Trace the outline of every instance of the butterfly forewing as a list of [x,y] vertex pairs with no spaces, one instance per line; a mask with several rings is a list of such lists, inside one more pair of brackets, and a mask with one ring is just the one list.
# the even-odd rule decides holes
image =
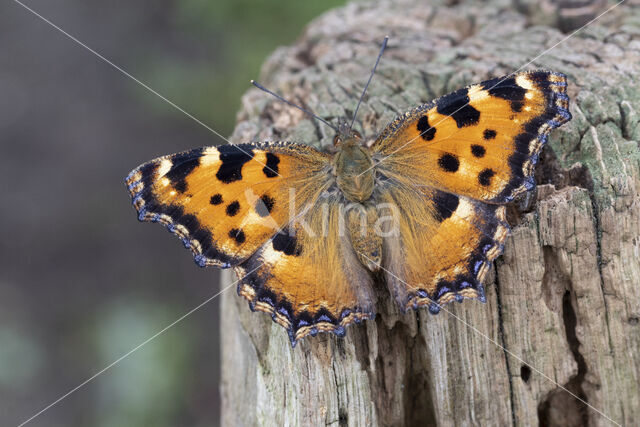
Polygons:
[[494,79],[466,87],[412,110],[394,121],[383,131],[372,147],[379,162],[378,170],[384,175],[409,177],[418,184],[492,203],[505,203],[534,186],[533,168],[549,132],[571,118],[566,93],[566,76],[546,71],[532,71]]
[[229,266],[238,264],[246,259],[288,222],[295,198],[289,197],[292,192],[302,205],[321,190],[326,181],[324,170],[327,164],[327,156],[307,146],[283,143],[268,144],[247,144],[202,148],[159,158],[144,164],[131,172],[126,181],[141,221],[160,222],[166,225],[170,231],[178,235],[194,254],[199,265]]

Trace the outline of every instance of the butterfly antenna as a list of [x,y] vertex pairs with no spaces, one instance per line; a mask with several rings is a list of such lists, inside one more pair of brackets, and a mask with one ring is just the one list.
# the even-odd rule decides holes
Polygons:
[[271,91],[263,86],[257,82],[251,79],[251,84],[252,84],[259,89],[275,97],[279,100],[285,103],[302,111],[312,117],[322,122],[338,132],[338,128],[314,113],[298,105],[291,102],[279,95]]
[[372,70],[369,78],[365,86],[354,113],[350,128],[352,128],[355,122],[360,105],[362,101],[370,83],[374,75],[379,62],[388,42],[389,36],[385,36],[385,37],[382,43],[381,49],[377,58],[374,66]]

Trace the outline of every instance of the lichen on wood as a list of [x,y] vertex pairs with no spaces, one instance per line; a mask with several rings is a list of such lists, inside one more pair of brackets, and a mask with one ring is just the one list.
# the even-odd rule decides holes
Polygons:
[[[448,306],[436,317],[423,310],[401,315],[383,288],[377,306],[378,318],[349,328],[344,340],[326,334],[304,340],[293,350],[285,332],[266,315],[249,312],[245,301],[229,291],[222,300],[223,425],[585,425],[635,424],[640,418],[640,127],[640,9],[637,4],[623,5],[537,59],[538,55],[567,37],[557,29],[537,25],[505,1],[426,5],[416,0],[398,0],[366,3],[355,2],[317,18],[293,46],[278,49],[264,64],[261,81],[326,118],[350,117],[384,35],[391,36],[388,46],[355,125],[366,135],[373,135],[399,113],[464,85],[511,72],[523,67],[552,69],[569,75],[572,121],[553,134],[537,168],[537,195],[513,206],[511,218],[513,231],[487,285],[487,305],[472,301]],[[232,141],[298,140],[322,149],[332,143],[333,131],[256,90],[245,95]],[[235,279],[228,273],[223,281],[230,283]]]

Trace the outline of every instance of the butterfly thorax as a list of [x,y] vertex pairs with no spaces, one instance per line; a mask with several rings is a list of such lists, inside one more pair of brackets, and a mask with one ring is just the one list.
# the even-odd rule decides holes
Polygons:
[[358,133],[353,132],[345,139],[336,138],[338,147],[338,151],[334,159],[334,169],[336,176],[336,181],[338,186],[347,199],[353,202],[362,203],[370,198],[374,188],[374,178],[373,161],[368,151],[360,144],[361,138]]

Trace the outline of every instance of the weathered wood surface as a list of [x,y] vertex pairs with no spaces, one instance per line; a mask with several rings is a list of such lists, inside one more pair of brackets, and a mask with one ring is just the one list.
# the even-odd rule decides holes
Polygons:
[[[534,26],[507,1],[428,5],[416,0],[351,3],[314,21],[293,47],[278,49],[264,65],[261,81],[326,117],[350,116],[385,33],[391,41],[357,119],[364,134],[373,135],[401,111],[469,83],[511,72],[536,58],[531,66],[562,71],[569,76],[573,121],[553,133],[538,169],[538,201],[522,201],[512,213],[513,233],[496,265],[493,283],[487,286],[487,305],[472,301],[448,306],[436,317],[424,310],[400,316],[382,286],[376,320],[349,327],[346,339],[323,335],[306,339],[292,350],[284,330],[266,315],[251,313],[245,301],[230,291],[224,295],[221,320],[223,368],[223,425],[537,425],[638,425],[640,418],[640,88],[640,6],[630,1],[540,57],[536,57],[566,36],[551,27]],[[232,141],[275,140],[303,141],[319,147],[330,145],[333,131],[253,89],[245,95]],[[564,387],[598,410],[589,408],[559,387]],[[519,1],[531,8],[534,2]]]

